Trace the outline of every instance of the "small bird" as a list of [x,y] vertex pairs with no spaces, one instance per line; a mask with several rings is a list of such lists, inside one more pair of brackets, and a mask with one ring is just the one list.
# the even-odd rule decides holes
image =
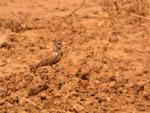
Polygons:
[[62,43],[55,40],[53,42],[53,49],[51,53],[52,54],[49,54],[43,59],[38,63],[34,65],[30,66],[30,71],[33,73],[35,73],[38,68],[45,66],[51,66],[53,68],[52,66],[60,61],[63,55],[63,53],[61,49],[62,45]]

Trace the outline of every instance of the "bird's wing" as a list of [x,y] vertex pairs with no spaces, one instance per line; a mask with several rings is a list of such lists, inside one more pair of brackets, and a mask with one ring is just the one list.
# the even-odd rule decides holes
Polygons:
[[54,53],[56,52],[52,53],[53,54],[49,55],[45,58],[40,61],[37,65],[38,68],[44,66],[52,65],[55,61],[57,59],[58,53]]

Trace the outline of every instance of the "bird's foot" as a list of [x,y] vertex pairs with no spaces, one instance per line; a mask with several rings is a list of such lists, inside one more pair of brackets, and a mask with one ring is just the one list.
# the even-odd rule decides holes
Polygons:
[[54,66],[56,67],[52,66],[50,67],[55,71],[53,72],[58,72],[60,70],[57,68],[55,68],[59,66]]

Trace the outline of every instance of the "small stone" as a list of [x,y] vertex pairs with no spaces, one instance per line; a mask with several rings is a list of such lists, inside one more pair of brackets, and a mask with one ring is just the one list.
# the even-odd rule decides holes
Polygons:
[[105,102],[107,99],[105,97],[101,96],[98,96],[94,99],[98,100],[99,103]]
[[34,52],[35,50],[35,48],[30,48],[29,51]]
[[79,113],[83,111],[84,109],[84,107],[77,103],[73,103],[73,108],[75,112]]
[[100,21],[96,24],[100,27],[103,26],[105,23],[105,21]]
[[43,85],[38,85],[38,86],[34,88],[29,90],[28,95],[29,96],[33,96],[38,94],[38,93],[48,89],[50,87],[46,84],[41,84]]
[[0,44],[0,48],[9,48],[7,49],[11,48],[11,44],[7,42],[4,42]]
[[118,37],[110,36],[112,37],[109,37],[108,41],[109,39],[109,42],[117,42],[118,41]]
[[89,90],[88,93],[90,96],[95,96],[96,95],[98,91],[96,90]]
[[111,98],[107,97],[106,100],[110,102],[111,100]]
[[109,87],[112,88],[116,86],[116,81],[112,81],[109,83]]
[[133,87],[134,91],[138,93],[139,92],[144,91],[144,85],[134,85]]

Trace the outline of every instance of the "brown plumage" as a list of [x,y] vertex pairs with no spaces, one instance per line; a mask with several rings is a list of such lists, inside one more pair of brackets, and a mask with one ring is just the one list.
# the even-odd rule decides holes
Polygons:
[[30,71],[31,69],[31,72],[35,73],[38,68],[45,66],[51,66],[52,68],[52,64],[53,65],[60,61],[63,55],[62,50],[61,52],[61,48],[62,44],[60,42],[54,41],[53,42],[53,49],[52,53],[47,56],[39,62],[39,63],[32,66],[31,65]]

